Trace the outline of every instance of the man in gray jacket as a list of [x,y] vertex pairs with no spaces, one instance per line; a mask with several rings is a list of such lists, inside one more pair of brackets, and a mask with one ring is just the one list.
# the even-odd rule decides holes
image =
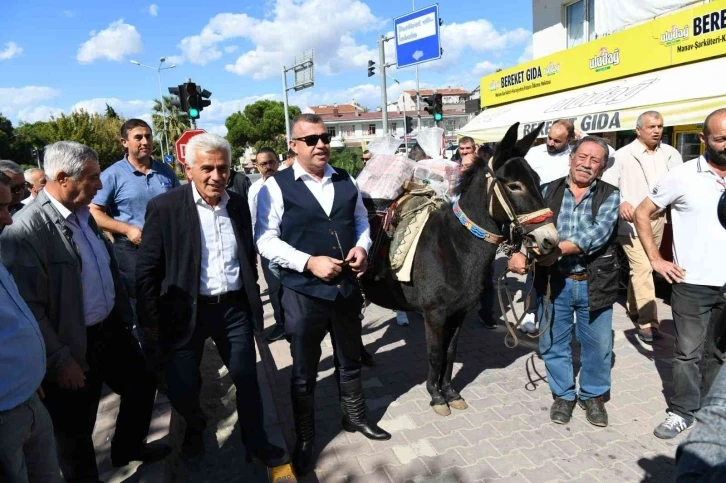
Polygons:
[[139,346],[130,332],[132,312],[110,245],[90,215],[88,205],[101,185],[97,153],[87,146],[74,142],[61,141],[46,147],[44,161],[48,184],[35,201],[17,214],[12,225],[7,227],[0,238],[0,254],[3,262],[16,281],[20,293],[38,322],[46,346],[47,373],[42,387],[46,395],[45,403],[53,422],[59,461],[65,480],[69,482],[98,482],[98,473],[92,437],[103,383],[122,397],[111,452],[113,466],[123,466],[132,461],[155,461],[167,455],[169,447],[143,444],[149,429],[155,394],[156,381],[153,373],[148,370]]

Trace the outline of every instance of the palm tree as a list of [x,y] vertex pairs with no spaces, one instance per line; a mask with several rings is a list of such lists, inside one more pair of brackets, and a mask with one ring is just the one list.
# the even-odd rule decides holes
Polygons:
[[162,96],[164,107],[166,114],[166,129],[165,131],[163,112],[161,103],[158,99],[154,99],[152,119],[154,132],[157,133],[157,146],[164,142],[165,147],[168,138],[169,147],[173,150],[173,144],[181,135],[185,131],[190,129],[191,125],[188,116],[172,104],[173,97],[169,96]]

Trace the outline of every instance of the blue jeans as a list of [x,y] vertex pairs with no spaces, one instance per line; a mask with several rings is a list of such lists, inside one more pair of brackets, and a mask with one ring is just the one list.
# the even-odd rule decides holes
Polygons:
[[[550,323],[540,340],[540,353],[545,364],[550,388],[554,396],[570,401],[575,400],[577,391],[574,376],[571,345],[573,330],[576,324],[576,335],[581,347],[581,364],[579,400],[585,400],[601,396],[610,390],[611,381],[612,337],[612,306],[594,311],[589,310],[587,281],[578,281],[565,277],[553,275],[550,281],[551,295],[548,307]],[[538,294],[539,300],[537,317],[540,322],[540,330],[544,329],[546,322],[544,318],[544,294]],[[575,325],[575,314],[578,321]]]

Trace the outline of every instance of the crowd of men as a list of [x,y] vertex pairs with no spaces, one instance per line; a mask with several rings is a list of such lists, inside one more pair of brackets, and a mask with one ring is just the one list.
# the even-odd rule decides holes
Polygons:
[[[141,119],[126,120],[120,133],[125,156],[102,172],[96,151],[75,141],[61,141],[45,147],[43,168],[24,171],[12,161],[0,161],[0,368],[0,480],[11,482],[99,482],[92,436],[104,383],[122,399],[110,451],[113,466],[161,460],[172,451],[166,444],[146,443],[159,377],[163,377],[170,402],[187,423],[181,450],[186,459],[203,456],[206,419],[200,405],[200,364],[206,339],[212,338],[236,388],[240,433],[249,459],[257,459],[270,468],[289,462],[286,451],[270,443],[263,427],[263,407],[257,378],[254,334],[262,329],[263,310],[258,283],[258,254],[276,324],[266,335],[268,342],[287,340],[292,356],[291,394],[296,436],[292,464],[300,476],[315,466],[315,387],[323,337],[331,333],[343,429],[379,441],[392,436],[367,418],[360,365],[372,363],[361,342],[362,295],[355,280],[365,272],[371,241],[368,215],[354,177],[330,164],[330,136],[320,116],[305,113],[294,120],[287,159],[282,164],[273,149],[261,148],[254,161],[262,177],[255,183],[231,169],[231,147],[223,137],[206,133],[193,137],[187,146],[186,184],[181,185],[172,168],[153,159],[152,129]],[[554,122],[543,145],[533,148],[526,158],[539,177],[544,202],[552,210],[561,241],[552,253],[537,259],[534,296],[524,329],[537,335],[553,398],[551,421],[567,425],[578,402],[593,426],[608,426],[606,404],[611,386],[613,305],[618,297],[619,260],[616,251],[620,244],[630,264],[630,279],[626,307],[644,344],[659,338],[653,270],[673,284],[672,304],[675,333],[672,395],[667,418],[653,431],[658,438],[673,438],[705,414],[698,441],[687,440],[678,452],[692,474],[709,470],[709,461],[723,461],[723,445],[715,435],[723,413],[726,373],[720,370],[725,352],[716,342],[724,303],[718,292],[726,282],[726,233],[715,220],[717,202],[726,188],[726,108],[707,116],[701,136],[706,154],[688,162],[662,140],[664,117],[655,111],[643,112],[636,124],[637,139],[616,151],[600,138],[576,132],[568,120]],[[462,137],[459,147],[461,170],[492,157],[493,148]],[[674,262],[663,260],[659,251],[668,209],[672,225]],[[491,284],[481,299],[480,315],[486,327],[496,327]],[[507,269],[521,275],[529,272],[527,253],[513,253]],[[576,382],[572,360],[572,333],[580,340],[581,369]],[[413,148],[412,159],[429,157]],[[402,312],[398,324],[409,323]]]

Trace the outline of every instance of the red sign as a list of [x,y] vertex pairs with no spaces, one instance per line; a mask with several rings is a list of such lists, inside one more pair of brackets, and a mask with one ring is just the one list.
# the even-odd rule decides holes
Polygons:
[[182,164],[185,165],[186,157],[186,146],[190,139],[195,136],[199,134],[205,133],[206,131],[202,129],[197,129],[193,130],[188,130],[183,133],[175,143],[175,148],[177,160]]

